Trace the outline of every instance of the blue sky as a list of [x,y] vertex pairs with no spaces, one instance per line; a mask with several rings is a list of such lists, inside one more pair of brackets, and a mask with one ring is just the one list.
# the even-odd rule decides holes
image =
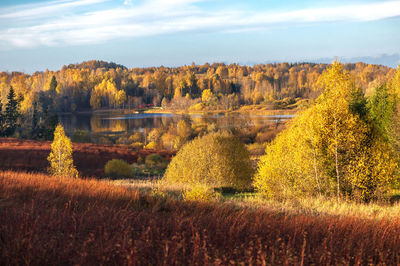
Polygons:
[[375,56],[400,53],[400,1],[372,0],[338,0],[334,1],[316,0],[295,1],[291,0],[213,0],[52,0],[48,1],[28,0],[0,0],[0,70],[33,72],[48,69],[60,69],[62,65],[94,59],[111,61],[131,67],[154,66],[174,66],[195,63],[216,62],[257,63],[273,61],[294,61],[315,60],[321,58]]

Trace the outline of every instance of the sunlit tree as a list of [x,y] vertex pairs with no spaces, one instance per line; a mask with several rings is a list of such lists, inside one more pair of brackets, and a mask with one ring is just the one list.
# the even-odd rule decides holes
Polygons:
[[60,123],[56,128],[54,134],[54,139],[51,145],[51,151],[47,159],[48,159],[50,165],[49,169],[49,173],[55,176],[76,177],[78,176],[78,172],[73,164],[72,149],[72,143],[70,139],[66,136],[62,125]]

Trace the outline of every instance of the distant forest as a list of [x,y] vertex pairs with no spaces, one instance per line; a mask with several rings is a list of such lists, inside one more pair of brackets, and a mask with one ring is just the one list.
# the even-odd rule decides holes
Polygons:
[[[216,110],[230,110],[235,109],[242,105],[261,104],[276,106],[286,106],[305,99],[315,99],[320,93],[322,88],[319,81],[320,75],[327,68],[328,64],[298,63],[294,64],[282,63],[248,66],[243,66],[235,64],[227,65],[220,63],[184,66],[172,68],[166,67],[136,68],[129,69],[121,65],[99,61],[90,61],[79,64],[73,64],[62,67],[59,71],[36,72],[31,75],[19,72],[0,72],[0,100],[5,105],[11,85],[15,91],[20,107],[21,113],[28,114],[37,111],[49,113],[56,112],[68,112],[115,108],[138,108],[151,105],[173,109]],[[361,63],[343,65],[345,70],[349,71],[354,80],[354,84],[363,89],[367,94],[369,89],[385,82],[395,74],[395,69],[379,65],[372,65]]]

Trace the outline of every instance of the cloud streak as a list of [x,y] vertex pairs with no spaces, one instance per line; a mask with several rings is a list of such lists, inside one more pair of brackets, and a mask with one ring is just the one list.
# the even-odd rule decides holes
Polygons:
[[[264,11],[222,10],[212,11],[208,10],[201,5],[202,0],[147,0],[139,4],[129,0],[121,1],[118,6],[103,5],[108,0],[61,0],[28,5],[16,6],[0,10],[0,33],[0,49],[7,49],[27,47],[93,44],[123,38],[139,37],[184,32],[229,32],[262,29],[278,25],[290,25],[306,23],[332,22],[341,21],[349,22],[364,21],[373,21],[400,16],[400,1],[387,1],[374,3],[303,9],[288,11]],[[82,12],[83,6],[93,11]]]

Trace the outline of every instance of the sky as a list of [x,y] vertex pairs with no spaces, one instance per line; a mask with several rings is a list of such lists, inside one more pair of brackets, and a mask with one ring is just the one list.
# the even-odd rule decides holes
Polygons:
[[316,61],[329,58],[378,58],[383,55],[400,55],[400,0],[302,0],[145,0],[0,0],[0,71],[22,71],[29,72],[60,69],[64,65],[90,60],[99,60],[110,61],[130,67],[173,66],[219,62],[246,64],[278,62]]

